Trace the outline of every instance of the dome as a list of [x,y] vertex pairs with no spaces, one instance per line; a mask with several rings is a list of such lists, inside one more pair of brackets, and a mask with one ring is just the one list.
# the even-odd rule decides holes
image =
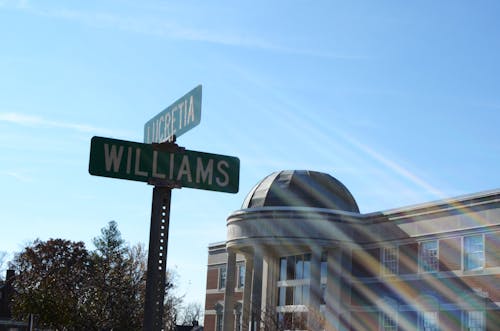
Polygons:
[[250,192],[247,196],[241,209],[273,206],[292,207],[307,207],[324,208],[359,213],[359,209],[356,202],[351,194],[345,186],[339,181],[328,174],[313,171],[299,170],[286,170],[272,173],[257,184]]

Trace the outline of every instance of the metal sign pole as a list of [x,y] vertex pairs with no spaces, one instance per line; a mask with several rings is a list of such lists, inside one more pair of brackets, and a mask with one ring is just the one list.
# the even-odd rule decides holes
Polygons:
[[169,227],[171,196],[172,188],[165,186],[155,186],[153,190],[153,196],[151,218],[149,247],[146,284],[146,289],[144,319],[144,331],[159,331],[164,330],[163,317],[163,308],[165,291],[166,269],[167,251]]

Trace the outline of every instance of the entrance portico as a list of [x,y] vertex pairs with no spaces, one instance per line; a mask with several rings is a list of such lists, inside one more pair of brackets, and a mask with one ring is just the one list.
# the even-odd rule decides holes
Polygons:
[[474,325],[477,330],[489,330],[500,324],[500,294],[495,290],[500,270],[500,191],[494,191],[382,212],[361,214],[353,198],[344,186],[328,175],[302,171],[274,173],[264,179],[249,193],[241,209],[228,216],[226,242],[210,245],[205,322],[206,331],[309,330],[319,331],[360,330],[417,330],[426,324],[445,330],[460,330]]

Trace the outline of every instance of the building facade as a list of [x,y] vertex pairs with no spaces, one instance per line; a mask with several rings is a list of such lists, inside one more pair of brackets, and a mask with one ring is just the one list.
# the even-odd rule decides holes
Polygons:
[[209,245],[204,329],[208,331],[274,330],[500,330],[500,190],[496,190],[381,212],[362,214],[351,194],[343,184],[329,175],[311,171],[282,171],[271,174],[255,186],[245,199],[242,208],[228,216],[226,241]]

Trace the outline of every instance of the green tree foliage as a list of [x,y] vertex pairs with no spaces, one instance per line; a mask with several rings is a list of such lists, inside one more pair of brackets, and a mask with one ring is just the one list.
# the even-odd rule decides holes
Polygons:
[[[74,242],[61,239],[37,240],[15,256],[10,265],[17,271],[13,284],[16,293],[13,298],[12,311],[17,319],[25,320],[29,314],[36,314],[40,327],[58,330],[90,330],[103,331],[142,330],[146,275],[147,255],[142,245],[128,246],[122,238],[116,222],[112,221],[102,230],[99,237],[94,238],[95,251],[88,251],[83,242]],[[177,315],[177,307],[182,304],[182,299],[173,295],[173,285],[171,274],[167,274],[167,283],[164,315],[172,323]]]
[[25,318],[27,314],[33,313],[39,316],[40,326],[56,329],[82,329],[84,322],[83,309],[87,297],[85,293],[89,274],[89,254],[83,242],[73,242],[61,239],[51,239],[45,242],[37,240],[16,256],[13,263],[18,275],[14,279],[13,285],[16,291],[12,308],[14,315],[19,318]]
[[142,311],[144,303],[146,259],[142,246],[136,246],[132,248],[128,248],[121,236],[116,222],[111,221],[106,228],[101,229],[101,236],[93,239],[96,250],[90,255],[92,275],[90,289],[92,293],[89,311],[93,324],[101,330],[136,330],[142,327]]

